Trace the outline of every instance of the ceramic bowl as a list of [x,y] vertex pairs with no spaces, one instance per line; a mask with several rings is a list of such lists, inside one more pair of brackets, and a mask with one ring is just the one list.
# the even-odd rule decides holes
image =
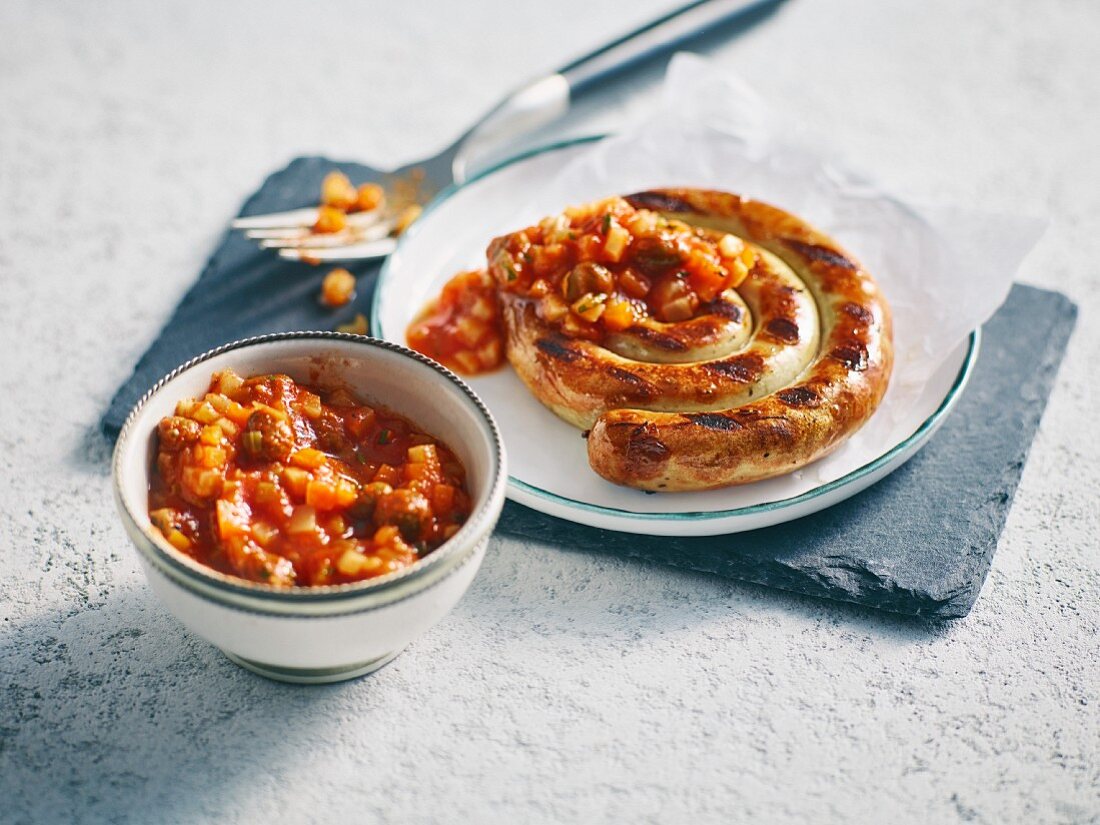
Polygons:
[[[501,512],[507,475],[506,458],[496,423],[478,397],[454,374],[425,357],[394,344],[358,336],[321,332],[275,334],[235,342],[211,351],[179,367],[151,389],[128,416],[114,451],[113,468],[115,501],[152,589],[183,624],[221,649],[232,661],[268,677],[284,681],[312,683],[337,681],[369,673],[390,661],[410,642],[440,620],[459,601],[479,567],[491,532]],[[243,376],[279,372],[306,383],[342,382],[367,402],[378,404],[406,417],[449,446],[465,466],[473,507],[471,516],[455,536],[416,564],[385,577],[344,585],[289,588],[254,583],[217,572],[172,547],[149,521],[147,502],[150,474],[156,453],[155,432],[159,419],[172,413],[178,399],[203,395],[213,372],[229,367]]]

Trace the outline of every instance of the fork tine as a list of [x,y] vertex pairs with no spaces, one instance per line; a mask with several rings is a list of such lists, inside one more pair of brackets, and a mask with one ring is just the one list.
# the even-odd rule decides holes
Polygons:
[[279,240],[291,240],[309,237],[312,233],[308,228],[302,227],[296,227],[294,228],[256,229],[245,230],[245,236],[250,239],[260,241],[272,239]]
[[395,223],[391,220],[363,228],[352,228],[331,234],[302,233],[271,237],[261,240],[260,245],[264,249],[279,248],[325,248],[373,241],[385,238],[393,230]]
[[392,224],[393,218],[392,214],[387,210],[379,208],[363,212],[356,212],[346,215],[346,222],[348,226],[363,229],[371,227],[385,220]]
[[305,208],[270,214],[238,218],[232,221],[231,227],[235,229],[269,229],[312,226],[317,220],[319,211],[316,207]]
[[[358,236],[354,240],[360,235],[366,236],[367,240],[390,233],[395,223],[393,218],[384,214],[380,209],[371,212],[353,213],[346,216],[346,224],[352,235]],[[331,237],[335,235],[323,235],[312,231],[310,227],[296,226],[297,227],[253,229],[244,230],[246,237],[255,240],[283,240],[292,241],[314,237]]]
[[346,232],[321,235],[308,235],[298,238],[276,239],[261,240],[259,246],[263,249],[282,249],[286,248],[303,249],[321,249],[348,245],[358,240],[358,237]]
[[[312,226],[318,219],[319,211],[315,206],[289,211],[234,219],[231,224],[231,228],[258,231],[297,228],[306,228]],[[374,209],[368,211],[351,213],[345,217],[349,226],[370,226],[382,220],[384,209]]]
[[388,237],[377,240],[329,248],[315,249],[283,248],[279,250],[280,257],[290,260],[301,261],[317,261],[330,262],[339,261],[362,260],[384,257],[392,253],[396,244],[394,239]]

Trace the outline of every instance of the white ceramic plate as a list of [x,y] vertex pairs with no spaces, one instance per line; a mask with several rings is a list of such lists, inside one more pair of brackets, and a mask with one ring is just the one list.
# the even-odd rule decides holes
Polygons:
[[[699,536],[739,532],[785,522],[828,507],[861,491],[903,464],[931,437],[953,407],[969,377],[978,350],[979,332],[975,332],[955,350],[926,384],[916,404],[890,413],[903,418],[902,436],[875,442],[872,452],[841,449],[826,458],[787,476],[723,490],[683,493],[648,494],[608,483],[591,471],[582,434],[553,415],[532,396],[509,368],[467,380],[497,418],[510,458],[509,498],[536,510],[582,524],[628,532],[655,535]],[[376,337],[402,344],[406,327],[425,302],[457,271],[483,265],[485,247],[494,236],[519,228],[569,204],[538,204],[539,182],[548,180],[584,148],[585,140],[556,145],[506,161],[465,184],[443,192],[407,234],[381,269],[372,308],[371,329]],[[876,416],[890,403],[889,393]]]

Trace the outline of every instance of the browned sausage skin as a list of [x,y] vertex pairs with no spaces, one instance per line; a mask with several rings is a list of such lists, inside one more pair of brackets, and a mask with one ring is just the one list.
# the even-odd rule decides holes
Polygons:
[[592,469],[612,482],[646,490],[698,490],[746,483],[790,472],[828,454],[868,420],[885,393],[894,361],[890,309],[871,276],[835,242],[800,219],[774,207],[729,193],[690,189],[662,189],[625,197],[634,208],[652,210],[685,223],[736,235],[756,248],[758,256],[750,278],[719,308],[693,319],[687,344],[701,346],[717,328],[737,336],[742,297],[752,318],[752,333],[730,350],[699,348],[696,360],[660,357],[661,348],[676,350],[686,345],[673,330],[639,328],[626,349],[568,337],[546,324],[522,297],[503,295],[508,358],[537,398],[570,423],[591,430],[587,441]]

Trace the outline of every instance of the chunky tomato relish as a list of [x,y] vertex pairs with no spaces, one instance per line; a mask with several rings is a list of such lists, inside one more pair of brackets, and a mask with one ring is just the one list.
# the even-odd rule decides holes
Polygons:
[[405,419],[383,409],[362,404],[345,389],[323,390],[300,385],[285,375],[265,375],[244,379],[229,370],[214,375],[204,398],[179,401],[174,414],[159,422],[156,464],[149,495],[150,520],[173,546],[215,570],[251,581],[286,586],[309,586],[347,583],[384,575],[411,565],[452,536],[470,514],[463,467],[446,446]]
[[473,374],[490,371],[500,366],[504,356],[503,333],[499,304],[495,283],[484,269],[459,273],[444,286],[439,296],[427,305],[408,328],[406,335],[409,346],[460,373]]
[[500,363],[504,345],[498,300],[502,293],[534,301],[539,316],[568,336],[600,341],[609,333],[623,332],[646,320],[675,324],[708,312],[722,291],[739,286],[752,269],[755,252],[735,235],[690,225],[632,205],[622,198],[612,198],[564,211],[537,224],[494,240],[488,249],[488,267],[486,271],[462,273],[446,285],[442,293],[410,327],[407,335],[410,346],[467,375],[492,369]]

